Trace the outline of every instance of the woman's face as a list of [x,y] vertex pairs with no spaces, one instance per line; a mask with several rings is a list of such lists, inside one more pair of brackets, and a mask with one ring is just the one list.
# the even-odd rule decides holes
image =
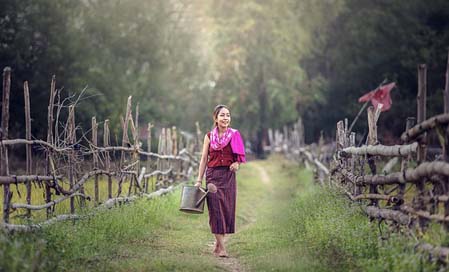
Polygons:
[[222,108],[218,113],[217,118],[216,116],[215,121],[218,127],[224,129],[226,129],[230,124],[231,120],[231,116],[229,110],[226,108]]

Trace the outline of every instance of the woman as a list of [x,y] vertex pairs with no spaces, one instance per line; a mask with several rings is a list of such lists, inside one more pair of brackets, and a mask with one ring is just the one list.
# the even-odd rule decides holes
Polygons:
[[229,109],[224,105],[219,105],[215,107],[213,114],[214,122],[214,128],[204,136],[204,140],[201,159],[199,167],[198,176],[195,186],[202,186],[202,178],[206,169],[206,184],[209,191],[207,198],[207,202],[209,213],[209,223],[216,240],[213,252],[216,256],[228,257],[224,242],[225,234],[235,233],[236,182],[236,174],[235,172],[239,170],[240,164],[246,162],[243,141],[238,131],[229,127],[231,120],[231,115]]

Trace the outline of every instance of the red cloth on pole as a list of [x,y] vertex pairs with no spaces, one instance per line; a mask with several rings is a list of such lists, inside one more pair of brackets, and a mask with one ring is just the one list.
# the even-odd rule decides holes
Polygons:
[[361,102],[366,102],[370,100],[375,109],[377,107],[379,103],[383,104],[382,110],[380,111],[386,111],[390,109],[392,104],[392,101],[390,95],[390,91],[394,88],[396,84],[394,82],[382,86],[375,90],[371,91],[360,97],[358,101]]

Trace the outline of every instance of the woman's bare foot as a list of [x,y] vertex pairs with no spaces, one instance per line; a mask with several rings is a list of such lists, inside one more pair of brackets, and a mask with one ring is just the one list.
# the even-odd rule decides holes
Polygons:
[[228,255],[226,251],[225,250],[221,250],[217,255],[217,256],[225,258],[229,256]]

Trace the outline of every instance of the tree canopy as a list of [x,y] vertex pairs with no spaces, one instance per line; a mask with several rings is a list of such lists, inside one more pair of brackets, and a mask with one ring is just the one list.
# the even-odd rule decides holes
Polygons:
[[[87,125],[91,116],[97,116],[97,120],[110,119],[117,133],[129,94],[139,103],[141,120],[162,125],[176,125],[183,129],[193,131],[195,121],[199,121],[204,131],[212,125],[211,112],[215,104],[228,104],[233,115],[233,123],[259,152],[266,139],[267,127],[278,128],[295,122],[300,115],[305,121],[307,142],[316,140],[322,129],[329,138],[334,134],[335,122],[347,116],[351,122],[361,106],[357,101],[358,97],[375,88],[384,80],[397,82],[398,87],[392,91],[393,107],[381,117],[380,123],[393,139],[401,134],[406,116],[415,116],[417,81],[417,64],[424,63],[428,64],[429,115],[441,112],[443,106],[441,100],[449,41],[449,2],[442,0],[423,1],[379,0],[330,0],[322,1],[306,0],[272,1],[200,0],[123,0],[99,1],[95,0],[73,1],[32,0],[10,1],[0,0],[0,67],[11,66],[13,70],[10,131],[20,136],[23,123],[23,81],[28,80],[30,84],[33,125],[33,135],[39,138],[45,134],[47,109],[51,75],[56,75],[58,88],[63,88],[61,95],[66,97],[84,90],[84,97],[77,110],[77,121]],[[356,126],[356,131],[365,130],[365,123],[361,119]]]

